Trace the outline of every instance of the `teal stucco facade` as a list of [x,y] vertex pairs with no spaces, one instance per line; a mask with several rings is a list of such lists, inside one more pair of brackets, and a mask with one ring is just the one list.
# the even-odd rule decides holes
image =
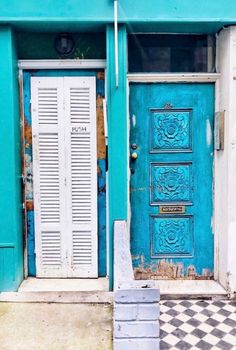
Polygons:
[[8,290],[15,290],[23,278],[23,244],[22,213],[21,182],[21,160],[20,137],[19,108],[19,101],[17,73],[17,56],[15,48],[14,33],[10,27],[0,27],[1,67],[1,74],[0,101],[1,115],[0,119],[1,131],[1,142],[2,151],[0,156],[3,167],[2,171],[0,188],[1,196],[0,202],[1,210],[0,243],[0,281],[1,291]]
[[[113,0],[93,0],[87,1],[77,0],[57,1],[56,7],[54,0],[33,0],[1,0],[0,5],[0,142],[1,147],[0,158],[1,175],[0,180],[0,291],[16,291],[24,277],[24,243],[21,167],[20,110],[20,99],[18,85],[18,59],[46,59],[57,58],[42,48],[42,56],[39,49],[34,49],[31,56],[30,51],[25,48],[27,41],[21,42],[22,38],[29,40],[29,47],[38,36],[51,38],[58,33],[67,32],[89,34],[89,38],[95,37],[100,50],[97,58],[106,58],[106,93],[108,121],[108,198],[109,207],[107,212],[109,228],[109,254],[108,259],[110,290],[113,285],[113,228],[114,220],[127,220],[129,204],[128,197],[128,155],[127,134],[128,130],[127,113],[127,82],[126,77],[128,69],[127,60],[127,34],[135,32],[178,33],[192,33],[215,34],[225,26],[236,24],[236,1],[228,0],[226,7],[224,1],[202,0],[159,0],[118,0],[118,51],[119,85],[116,87],[115,76],[114,24]],[[98,41],[105,37],[104,44]],[[93,58],[91,53],[88,58]]]

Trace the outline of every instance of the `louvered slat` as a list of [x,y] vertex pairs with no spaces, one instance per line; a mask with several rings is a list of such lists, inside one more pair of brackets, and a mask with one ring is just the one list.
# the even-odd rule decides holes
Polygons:
[[56,78],[35,78],[31,78],[32,92],[32,120],[33,142],[33,172],[34,194],[35,218],[36,258],[36,268],[37,276],[42,277],[66,277],[66,268],[64,242],[63,235],[64,231],[63,212],[65,212],[65,206],[64,199],[65,195],[64,184],[64,164],[63,125],[63,80]]
[[91,232],[89,231],[74,231],[73,234],[73,262],[74,266],[85,265],[91,265],[92,261],[92,254],[91,256],[92,248],[92,241]]
[[41,234],[42,254],[42,265],[50,267],[51,266],[61,266],[61,235],[60,231],[42,231]]
[[56,224],[60,223],[60,196],[59,173],[59,156],[58,133],[39,133],[38,139],[39,155],[39,178],[40,200],[41,222],[45,224],[50,223]]
[[69,113],[68,120],[70,127],[70,132],[68,136],[68,140],[70,151],[70,157],[68,157],[68,169],[70,169],[68,174],[69,183],[68,194],[71,199],[71,204],[70,213],[72,234],[71,247],[71,256],[72,276],[81,277],[97,277],[97,187],[96,134],[96,106],[95,83],[95,78],[66,78],[65,88],[66,90],[66,110]]
[[58,105],[57,92],[57,88],[38,88],[38,120],[39,124],[44,125],[50,125],[57,124],[58,122]]
[[[91,203],[92,199],[91,186],[91,179],[92,175],[91,168],[91,140],[90,135],[84,135],[79,134],[77,135],[71,134],[71,179],[72,201],[72,223],[91,223],[91,208],[92,210]],[[89,147],[87,148],[83,148],[83,144]]]
[[63,77],[59,78],[31,77],[32,93],[33,164],[36,246],[36,262],[37,276],[42,277],[97,277],[97,192],[96,127],[96,108],[95,77]]
[[72,125],[82,123],[86,124],[90,124],[90,91],[89,87],[72,87],[74,88],[70,88],[70,120]]

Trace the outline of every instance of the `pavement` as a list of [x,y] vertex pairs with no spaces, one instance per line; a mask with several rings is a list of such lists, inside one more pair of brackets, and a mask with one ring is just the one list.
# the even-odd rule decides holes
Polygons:
[[192,349],[199,350],[236,350],[236,300],[162,300],[160,304],[160,339],[160,350],[188,350]]
[[71,304],[49,303],[10,303],[0,302],[0,350],[24,350],[28,349],[33,350],[112,350],[112,309],[111,305],[103,304]]
[[[112,308],[111,304],[74,303],[22,302],[0,302],[0,350],[112,350]],[[236,350],[236,300],[161,300],[160,305],[161,314],[160,319],[160,350]]]

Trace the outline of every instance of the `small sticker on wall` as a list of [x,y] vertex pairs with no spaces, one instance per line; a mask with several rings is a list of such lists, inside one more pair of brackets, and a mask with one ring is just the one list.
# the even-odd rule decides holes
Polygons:
[[216,112],[215,115],[215,121],[214,140],[214,146],[215,150],[219,151],[224,149],[224,112]]
[[88,133],[90,132],[89,128],[90,129],[88,125],[82,125],[80,126],[72,127],[72,130],[71,130],[73,134]]

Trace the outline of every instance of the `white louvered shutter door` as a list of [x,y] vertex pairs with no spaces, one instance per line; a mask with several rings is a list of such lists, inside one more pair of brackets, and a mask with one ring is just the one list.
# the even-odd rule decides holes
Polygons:
[[97,234],[97,151],[96,128],[96,82],[95,77],[64,77],[64,84],[65,103],[66,137],[66,163],[67,185],[68,211],[69,215],[68,222],[70,226],[71,234],[68,238],[69,246],[68,256],[71,258],[70,262],[70,277],[98,277]]
[[63,78],[47,77],[31,77],[31,84],[32,122],[33,144],[33,172],[34,194],[35,226],[36,254],[36,269],[38,277],[66,277],[67,273],[66,258],[66,250],[64,249],[66,242],[63,235],[65,228],[65,170],[64,147],[63,109]]

